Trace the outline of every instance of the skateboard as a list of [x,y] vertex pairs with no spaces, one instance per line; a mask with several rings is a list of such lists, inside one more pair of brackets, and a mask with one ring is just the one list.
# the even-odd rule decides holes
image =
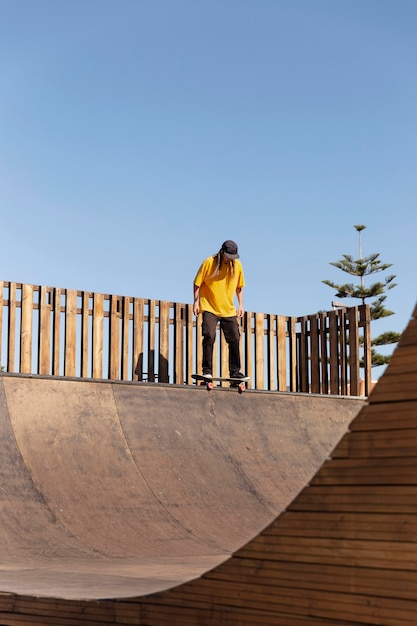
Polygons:
[[239,378],[223,377],[207,377],[203,375],[194,374],[191,376],[197,383],[199,380],[201,385],[206,385],[207,389],[210,390],[214,388],[216,382],[230,382],[230,387],[234,387],[238,389],[239,393],[245,392],[246,388],[246,382],[250,380],[250,377]]

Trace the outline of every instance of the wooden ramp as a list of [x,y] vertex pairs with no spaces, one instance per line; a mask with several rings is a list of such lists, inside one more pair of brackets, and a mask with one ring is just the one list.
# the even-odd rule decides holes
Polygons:
[[386,372],[372,392],[368,403],[340,398],[249,392],[243,395],[227,390],[102,383],[6,376],[1,378],[0,413],[1,438],[0,623],[4,626],[44,625],[63,626],[172,626],[415,626],[417,613],[417,330],[416,309]]
[[0,541],[0,625],[5,626],[128,626],[362,626],[415,626],[417,619],[417,335],[417,308],[386,372],[369,397],[369,404],[340,398],[248,392],[242,396],[230,390],[207,392],[203,389],[103,383],[5,376],[0,379],[1,476]]
[[[238,393],[228,389],[208,391],[198,387],[80,381],[64,379],[6,375],[0,376],[0,461],[1,485],[0,530],[0,591],[30,596],[76,599],[124,598],[158,592],[197,578],[222,563],[275,519],[290,503],[326,459],[363,404],[363,400],[343,398],[257,392]],[[15,623],[12,618],[0,613],[0,624]]]
[[310,483],[271,525],[229,559],[199,580],[140,601],[140,624],[151,626],[168,626],[172,616],[175,624],[209,626],[226,624],[230,626],[415,626],[417,618],[417,307],[385,374],[371,393],[368,404],[351,424],[351,428]]
[[242,396],[226,390],[209,393],[201,389],[2,377],[0,381],[1,475],[0,540],[0,625],[5,626],[129,626],[226,626],[409,626],[416,624],[417,606],[417,320],[411,320],[385,374],[339,444],[335,445],[360,403],[341,399],[248,392]]

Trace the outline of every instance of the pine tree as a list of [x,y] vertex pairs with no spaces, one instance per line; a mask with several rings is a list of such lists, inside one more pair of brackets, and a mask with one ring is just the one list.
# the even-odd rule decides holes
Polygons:
[[[336,291],[336,298],[359,298],[364,305],[368,299],[374,299],[370,304],[370,316],[372,321],[395,314],[385,307],[386,292],[396,286],[394,282],[396,275],[390,274],[382,280],[365,287],[365,277],[388,270],[393,264],[381,262],[379,253],[373,253],[366,257],[362,257],[362,232],[367,226],[362,225],[353,225],[359,235],[359,258],[355,259],[350,255],[345,254],[339,261],[329,263],[333,266],[353,276],[360,278],[360,284],[347,283],[339,285],[329,280],[321,281]],[[399,340],[400,333],[388,331],[371,340],[372,349],[371,353],[372,365],[374,367],[388,363],[391,356],[381,354],[375,350],[374,346],[382,346],[395,343]]]

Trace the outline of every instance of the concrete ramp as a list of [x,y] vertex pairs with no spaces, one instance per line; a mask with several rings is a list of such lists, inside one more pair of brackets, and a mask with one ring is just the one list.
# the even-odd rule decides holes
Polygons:
[[0,379],[0,461],[1,483],[0,530],[0,592],[68,599],[126,598],[158,592],[197,578],[221,563],[264,529],[288,506],[326,460],[364,403],[358,399],[248,391],[240,396],[235,390],[163,385],[99,382],[51,378],[2,375]]

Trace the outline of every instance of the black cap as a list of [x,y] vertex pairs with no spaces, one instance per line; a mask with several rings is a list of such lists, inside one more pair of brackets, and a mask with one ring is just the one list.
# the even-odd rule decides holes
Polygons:
[[235,242],[231,240],[228,240],[223,243],[221,250],[229,259],[235,259],[239,258],[238,250],[238,246]]

